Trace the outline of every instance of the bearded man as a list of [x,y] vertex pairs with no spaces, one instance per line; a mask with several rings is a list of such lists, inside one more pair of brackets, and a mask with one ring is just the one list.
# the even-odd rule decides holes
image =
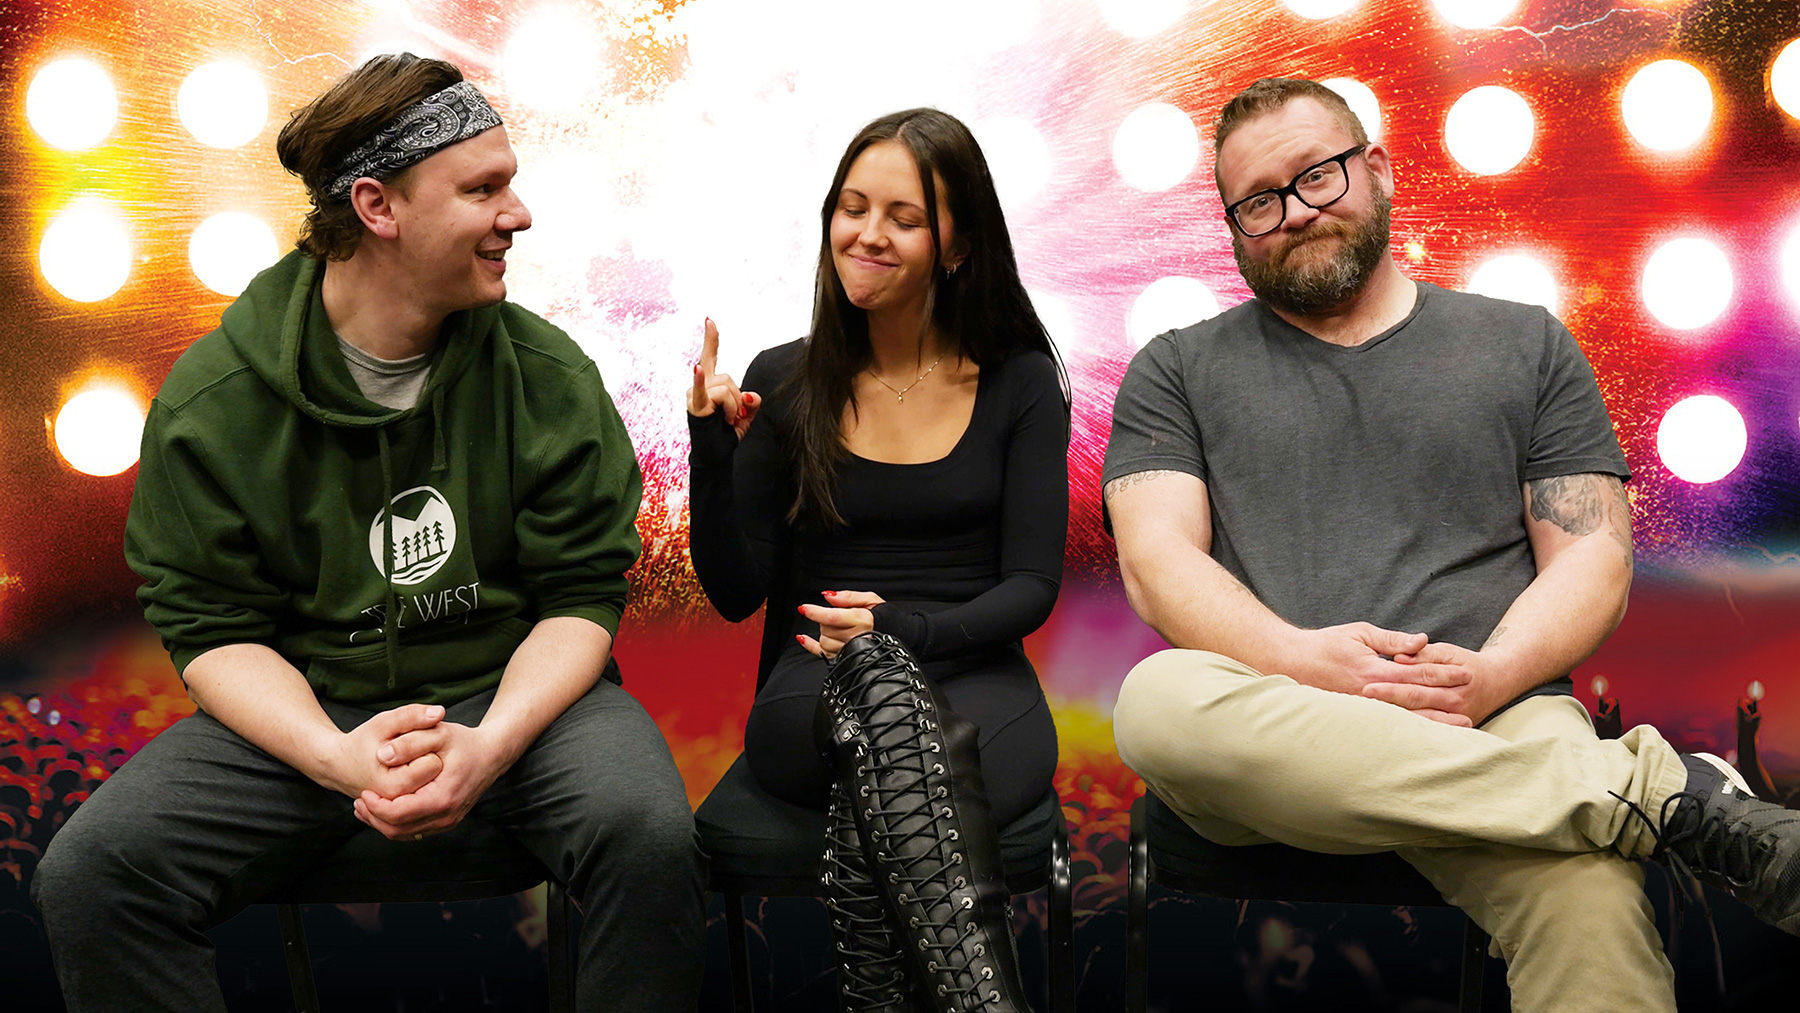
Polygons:
[[1388,253],[1392,160],[1335,92],[1308,80],[1270,79],[1255,83],[1224,106],[1214,125],[1216,177],[1238,264],[1255,298],[1214,318],[1155,338],[1133,360],[1118,397],[1102,480],[1126,589],[1134,609],[1175,647],[1140,663],[1122,685],[1113,719],[1120,756],[1198,833],[1221,846],[1276,842],[1330,854],[1395,850],[1493,937],[1519,1011],[1674,1010],[1673,984],[1635,858],[1671,859],[1732,890],[1773,925],[1800,934],[1800,816],[1752,798],[1739,775],[1715,756],[1679,754],[1647,725],[1602,742],[1572,692],[1570,674],[1619,624],[1633,570],[1627,469],[1590,367],[1569,332],[1543,309],[1464,294],[1406,278]]
[[304,181],[312,204],[295,251],[267,270],[175,364],[150,409],[124,544],[128,562],[145,580],[138,596],[200,711],[160,733],[85,802],[56,836],[31,883],[70,1011],[224,1011],[206,931],[371,827],[404,848],[478,818],[531,851],[582,907],[576,998],[581,1009],[662,1013],[695,1007],[704,940],[702,862],[682,781],[655,722],[621,687],[611,651],[640,544],[633,524],[643,488],[631,443],[593,363],[559,328],[505,299],[506,252],[533,219],[513,185],[518,164],[498,115],[454,65],[405,55],[373,58],[294,115],[276,141],[281,163]]

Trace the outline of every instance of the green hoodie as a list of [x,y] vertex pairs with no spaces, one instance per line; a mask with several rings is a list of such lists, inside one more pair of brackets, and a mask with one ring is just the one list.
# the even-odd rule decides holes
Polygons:
[[640,542],[633,523],[643,486],[630,441],[592,361],[560,329],[509,302],[448,317],[419,406],[394,411],[364,399],[350,376],[322,305],[323,264],[293,252],[257,277],[224,314],[221,327],[197,341],[177,360],[150,410],[125,538],[126,561],[146,581],[137,596],[180,671],[209,648],[236,643],[264,643],[297,667],[323,698],[373,708],[414,701],[450,704],[496,685],[509,658],[538,619],[578,615],[616,632]]

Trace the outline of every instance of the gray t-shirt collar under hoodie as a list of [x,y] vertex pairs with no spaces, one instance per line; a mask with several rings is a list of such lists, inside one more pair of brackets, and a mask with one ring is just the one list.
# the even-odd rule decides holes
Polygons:
[[392,360],[376,357],[348,342],[340,336],[338,342],[350,374],[363,396],[375,403],[394,410],[407,410],[416,405],[429,377],[432,355],[430,351],[402,359]]

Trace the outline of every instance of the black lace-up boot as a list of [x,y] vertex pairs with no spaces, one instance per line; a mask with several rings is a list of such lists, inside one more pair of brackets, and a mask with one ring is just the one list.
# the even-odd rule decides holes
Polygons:
[[840,774],[873,876],[898,923],[930,1009],[944,1013],[1030,1013],[1023,997],[1010,923],[1009,895],[979,767],[975,725],[946,710],[939,694],[895,638],[873,632],[852,639],[834,662],[824,688],[836,715],[832,735]]
[[1800,813],[1756,798],[1735,770],[1716,756],[1701,753],[1682,756],[1689,775],[1685,789],[1664,800],[1656,823],[1658,844],[1651,857],[1726,890],[1749,906],[1761,919],[1789,933],[1800,936]]
[[838,966],[840,1009],[847,1013],[913,1013],[918,1008],[913,1001],[916,988],[904,940],[873,881],[848,798],[841,780],[833,788],[821,873]]

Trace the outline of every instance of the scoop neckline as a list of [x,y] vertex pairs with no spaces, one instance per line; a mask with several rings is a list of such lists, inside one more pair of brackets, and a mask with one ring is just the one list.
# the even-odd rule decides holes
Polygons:
[[977,378],[977,390],[968,423],[953,446],[943,456],[929,461],[917,462],[886,462],[865,457],[847,449],[846,453],[855,461],[882,467],[895,468],[921,468],[941,464],[954,458],[963,448],[974,430],[982,409],[984,396],[987,392],[991,368],[983,368]]

